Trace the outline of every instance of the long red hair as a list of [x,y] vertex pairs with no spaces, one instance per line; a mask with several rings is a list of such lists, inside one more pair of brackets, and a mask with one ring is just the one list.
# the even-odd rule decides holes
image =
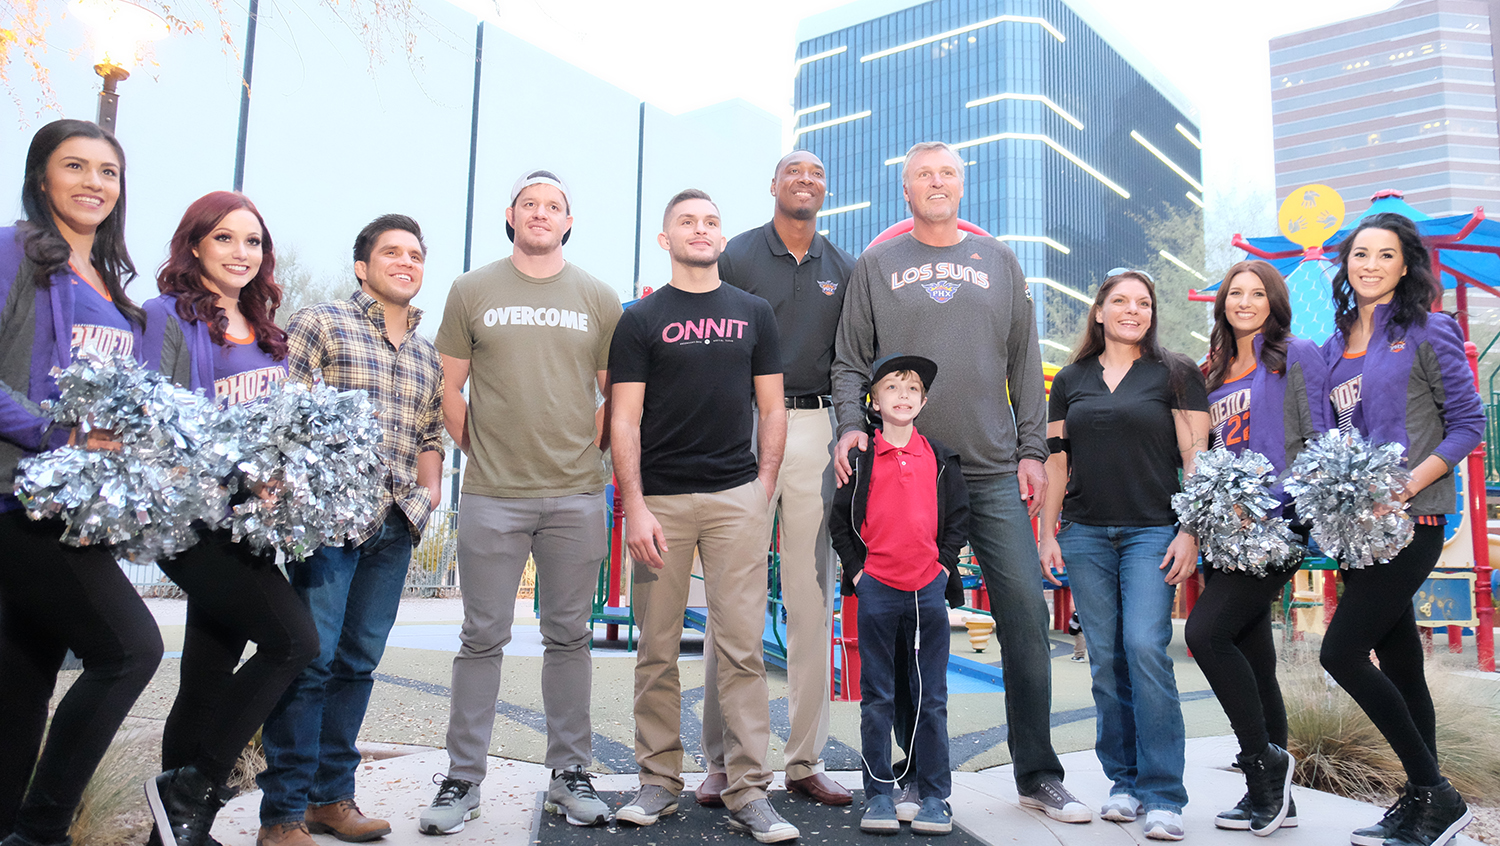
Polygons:
[[255,216],[261,228],[263,258],[257,275],[242,289],[239,299],[240,310],[254,331],[258,347],[279,361],[287,355],[287,335],[273,320],[281,302],[282,290],[274,279],[275,262],[273,241],[261,215],[251,200],[239,192],[216,191],[199,198],[188,207],[170,241],[169,256],[156,273],[159,291],[176,297],[176,312],[183,320],[207,323],[213,342],[221,346],[226,344],[227,314],[218,304],[218,294],[205,285],[203,268],[192,250],[201,240],[209,235],[228,214],[244,208]]

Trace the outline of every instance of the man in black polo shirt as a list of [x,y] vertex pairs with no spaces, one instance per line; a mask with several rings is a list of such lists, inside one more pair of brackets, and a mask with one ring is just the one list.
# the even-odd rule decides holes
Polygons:
[[[835,442],[830,379],[835,333],[854,259],[816,232],[817,214],[824,202],[826,186],[823,162],[809,151],[793,151],[778,163],[770,188],[775,200],[772,221],[730,239],[717,266],[721,280],[767,300],[773,308],[780,332],[787,420],[786,452],[769,507],[768,526],[779,513],[781,541],[781,591],[788,617],[787,633],[790,730],[785,749],[786,787],[826,804],[845,805],[853,801],[850,792],[824,774],[822,753],[829,731],[828,649],[835,566],[827,528],[833,492],[832,447]],[[702,744],[709,776],[695,793],[700,804],[717,806],[725,783],[723,723],[716,683],[717,665],[711,645],[705,645],[706,673]]]

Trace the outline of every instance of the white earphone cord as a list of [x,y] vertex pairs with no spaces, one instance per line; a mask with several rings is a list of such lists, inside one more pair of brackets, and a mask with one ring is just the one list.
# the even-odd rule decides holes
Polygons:
[[[913,704],[916,711],[908,746],[905,766],[901,775],[887,779],[881,778],[873,773],[861,750],[861,759],[866,771],[870,773],[872,780],[886,784],[897,784],[908,776],[911,770],[912,761],[916,757],[914,745],[921,712],[922,682],[919,660],[914,662],[918,685],[917,697]],[[914,613],[916,624],[914,639],[914,649],[915,657],[919,658],[921,635],[921,618],[917,591],[913,591]]]

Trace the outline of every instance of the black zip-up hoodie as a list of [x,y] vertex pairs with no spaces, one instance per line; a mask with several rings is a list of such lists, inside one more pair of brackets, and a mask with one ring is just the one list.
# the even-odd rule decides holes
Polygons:
[[[962,475],[959,455],[935,439],[927,437],[937,463],[937,504],[938,522],[936,538],[939,562],[947,569],[949,576],[945,597],[951,608],[964,605],[962,581],[958,568],[958,553],[967,540],[969,509],[967,488]],[[853,577],[863,570],[868,549],[859,532],[865,520],[874,450],[873,438],[868,450],[850,449],[849,460],[853,473],[849,481],[836,490],[830,519],[830,532],[832,543],[842,562],[842,595],[855,595]]]

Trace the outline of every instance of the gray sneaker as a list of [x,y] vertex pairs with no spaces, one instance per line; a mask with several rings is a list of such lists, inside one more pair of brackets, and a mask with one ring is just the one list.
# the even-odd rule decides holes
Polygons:
[[731,813],[729,820],[729,827],[734,830],[748,832],[760,843],[774,843],[795,839],[800,836],[800,831],[776,812],[767,798],[761,798],[753,801],[738,810]]
[[901,789],[895,798],[895,813],[899,821],[909,823],[915,819],[921,808],[921,798],[915,785],[909,785]]
[[543,809],[549,813],[564,814],[568,823],[577,826],[590,826],[607,823],[610,817],[608,806],[600,799],[592,785],[589,774],[582,769],[581,765],[575,765],[561,770],[553,770]]
[[661,816],[673,814],[678,810],[677,796],[667,788],[657,785],[643,785],[632,800],[616,812],[615,816],[618,821],[628,822],[640,826],[648,826],[656,823]]
[[433,781],[439,785],[439,790],[432,804],[423,809],[419,819],[419,832],[429,835],[450,834],[462,831],[467,821],[480,817],[480,792],[479,785],[465,780],[436,776]]
[[1033,792],[1018,795],[1019,803],[1022,807],[1040,810],[1052,819],[1068,823],[1090,823],[1093,817],[1091,810],[1075,798],[1063,785],[1059,779],[1052,777],[1043,779]]

